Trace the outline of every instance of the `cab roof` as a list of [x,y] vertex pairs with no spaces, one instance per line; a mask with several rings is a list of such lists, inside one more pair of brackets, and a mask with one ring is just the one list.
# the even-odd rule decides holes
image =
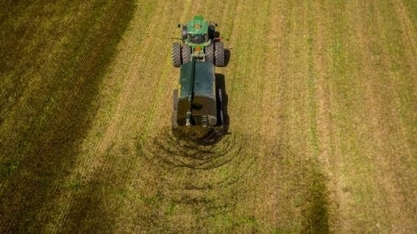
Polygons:
[[208,32],[208,22],[204,20],[203,16],[199,15],[195,15],[193,19],[194,20],[189,21],[187,25],[188,32],[191,34],[204,34]]

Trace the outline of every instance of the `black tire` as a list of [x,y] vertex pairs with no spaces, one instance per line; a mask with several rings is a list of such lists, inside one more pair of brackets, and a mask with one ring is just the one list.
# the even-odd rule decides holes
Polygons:
[[184,45],[181,50],[182,52],[182,64],[184,64],[188,62],[190,62],[191,58],[191,48],[189,46],[185,45]]
[[214,65],[218,67],[224,67],[225,65],[225,58],[224,47],[223,42],[219,41],[215,43],[215,56]]
[[214,43],[212,42],[209,46],[205,48],[206,60],[206,61],[214,64]]
[[178,43],[173,43],[172,52],[172,58],[174,67],[180,67],[181,65],[181,45]]
[[213,25],[209,25],[209,28],[208,33],[209,39],[213,40],[215,37],[215,26]]
[[183,25],[182,28],[182,38],[183,40],[187,39],[188,35],[188,31],[187,26]]

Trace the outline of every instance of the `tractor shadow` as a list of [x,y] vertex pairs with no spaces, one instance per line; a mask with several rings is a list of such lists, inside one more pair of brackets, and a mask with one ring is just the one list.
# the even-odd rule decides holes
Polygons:
[[230,118],[228,114],[228,98],[225,81],[225,77],[223,74],[217,73],[215,75],[215,80],[216,90],[219,91],[219,90],[222,92],[216,92],[220,95],[217,99],[222,101],[219,104],[223,112],[223,118],[222,123],[223,129],[223,135],[229,134],[228,133],[228,132],[230,124]]
[[227,67],[229,63],[231,55],[231,53],[230,49],[224,49],[224,53],[225,61],[224,67]]

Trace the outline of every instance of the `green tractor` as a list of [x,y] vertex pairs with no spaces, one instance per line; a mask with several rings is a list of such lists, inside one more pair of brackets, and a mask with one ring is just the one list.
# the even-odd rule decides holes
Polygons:
[[208,22],[200,15],[197,15],[185,25],[178,24],[178,28],[182,28],[181,37],[182,43],[173,43],[172,54],[173,63],[174,67],[179,67],[183,64],[185,64],[193,60],[199,61],[210,62],[219,67],[225,66],[224,46],[220,39],[221,38],[216,38],[215,24]]

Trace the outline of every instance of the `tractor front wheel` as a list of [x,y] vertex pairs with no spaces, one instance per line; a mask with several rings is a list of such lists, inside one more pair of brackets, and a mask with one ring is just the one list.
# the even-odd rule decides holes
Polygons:
[[212,42],[209,46],[205,48],[205,53],[206,59],[205,57],[206,62],[209,62],[214,64],[214,42]]
[[190,62],[191,58],[191,48],[189,46],[185,45],[183,45],[181,51],[182,49],[182,64],[184,64],[188,62]]

